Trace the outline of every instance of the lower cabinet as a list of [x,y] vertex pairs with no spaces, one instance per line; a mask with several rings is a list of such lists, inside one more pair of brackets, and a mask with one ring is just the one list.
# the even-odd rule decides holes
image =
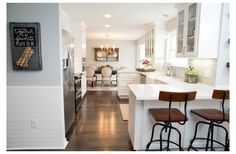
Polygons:
[[146,77],[146,84],[166,84],[166,83],[157,79],[153,79],[153,78]]
[[83,97],[86,93],[87,89],[86,75],[86,72],[83,72],[81,78],[81,89],[82,99]]
[[128,84],[139,84],[140,82],[140,74],[137,72],[118,72],[117,80],[118,80],[117,84],[118,90],[118,94],[119,98],[128,98],[129,96],[129,91]]

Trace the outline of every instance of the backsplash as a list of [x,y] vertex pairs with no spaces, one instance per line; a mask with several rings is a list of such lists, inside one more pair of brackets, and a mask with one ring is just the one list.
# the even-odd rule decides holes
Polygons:
[[195,68],[196,68],[199,73],[199,81],[203,83],[205,83],[209,85],[215,86],[216,67],[217,63],[216,59],[190,59],[189,61],[189,65],[194,67]]
[[[216,68],[217,63],[216,59],[189,59],[189,63],[188,61],[189,66],[193,66],[199,73],[199,82],[201,82],[210,85],[215,86],[215,82]],[[163,60],[165,59],[155,59],[154,66],[158,72],[159,71],[164,72],[163,66],[165,61]],[[174,67],[175,73],[176,76],[179,77],[183,78],[184,81],[184,75],[187,68],[179,67]]]
[[157,70],[155,71],[159,71],[160,73],[160,71],[163,72],[164,70],[163,71],[163,66],[165,62],[165,60],[163,59],[154,59],[153,67]]

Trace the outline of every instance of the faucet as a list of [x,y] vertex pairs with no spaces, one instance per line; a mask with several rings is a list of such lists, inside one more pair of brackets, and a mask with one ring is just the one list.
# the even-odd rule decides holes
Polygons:
[[174,66],[171,65],[171,63],[167,62],[163,65],[164,70],[166,71],[166,75],[169,76],[174,76],[175,74]]

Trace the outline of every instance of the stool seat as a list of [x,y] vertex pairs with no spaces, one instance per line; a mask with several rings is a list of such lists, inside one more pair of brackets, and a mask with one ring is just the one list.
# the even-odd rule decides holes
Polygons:
[[157,109],[149,109],[149,111],[155,120],[159,122],[181,122],[187,120],[187,116],[185,119],[185,116],[182,112],[177,109],[173,108],[174,109],[170,109],[170,120],[169,117],[169,109],[167,108],[159,108]]
[[[215,121],[213,122],[220,121],[221,121],[223,117],[223,113],[224,114],[222,111],[215,109],[193,109],[195,110],[191,110],[191,112],[209,121]],[[226,114],[225,112],[225,116],[224,121],[229,121],[229,114]]]

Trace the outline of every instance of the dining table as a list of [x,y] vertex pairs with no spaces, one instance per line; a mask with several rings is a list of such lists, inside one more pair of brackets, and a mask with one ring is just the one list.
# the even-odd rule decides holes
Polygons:
[[[115,82],[117,86],[117,70],[112,70],[111,76],[112,75],[116,76],[115,78],[116,79],[111,81],[115,81]],[[95,75],[101,75],[101,73],[102,75],[101,70],[97,70],[99,69],[95,70]]]
[[[112,74],[110,75],[116,75],[117,74],[117,70],[112,70]],[[101,70],[97,70],[99,69],[95,70],[95,74],[101,74]]]

